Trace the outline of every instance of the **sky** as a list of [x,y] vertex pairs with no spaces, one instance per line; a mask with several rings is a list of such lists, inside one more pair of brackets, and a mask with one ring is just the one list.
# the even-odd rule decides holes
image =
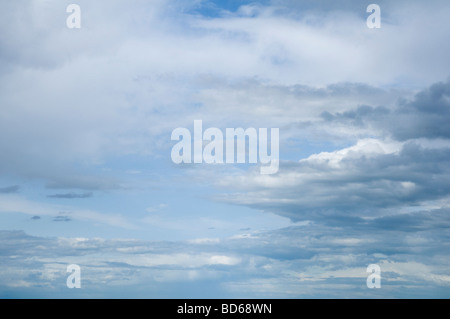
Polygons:
[[[418,1],[294,0],[241,1],[133,0],[89,1],[85,0],[1,0],[0,21],[0,298],[450,298],[450,69],[450,3],[445,0]],[[205,128],[279,128],[279,170],[274,174],[260,174],[261,163],[175,164],[171,158],[173,129],[182,127],[194,132],[194,120],[201,120]],[[381,28],[368,28],[366,7],[375,2],[381,9]],[[381,288],[369,289],[366,283],[369,264],[381,266]],[[73,3],[80,6],[81,28],[68,28],[66,7]],[[67,288],[67,265],[80,265],[81,288]]]

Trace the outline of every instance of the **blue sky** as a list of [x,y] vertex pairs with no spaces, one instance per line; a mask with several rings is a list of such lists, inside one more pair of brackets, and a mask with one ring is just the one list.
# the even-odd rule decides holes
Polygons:
[[[371,298],[450,297],[449,227],[450,165],[450,42],[449,1],[380,1],[382,28],[369,30],[366,25],[368,2],[354,1],[141,1],[83,1],[29,0],[3,2],[0,19],[0,298],[80,298],[222,298],[337,298],[344,297]],[[171,132],[179,126],[193,130],[194,120],[203,120],[203,127],[232,128],[280,128],[280,167],[277,174],[261,176],[258,164],[176,165],[171,161]],[[382,289],[366,288],[366,266],[378,263],[382,272]],[[66,288],[66,268],[70,263],[81,266],[82,289]],[[81,8],[81,29],[66,28],[66,6],[76,2]]]

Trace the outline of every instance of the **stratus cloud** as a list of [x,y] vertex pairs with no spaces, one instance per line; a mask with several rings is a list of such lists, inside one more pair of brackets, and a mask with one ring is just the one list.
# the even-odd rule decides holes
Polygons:
[[[180,297],[192,297],[192,285],[203,288],[195,295],[202,299],[208,296],[297,297],[303,296],[338,297],[344,293],[348,296],[363,297],[398,297],[427,296],[431,291],[442,296],[448,296],[450,284],[446,254],[447,246],[443,240],[447,235],[449,227],[448,209],[438,219],[446,222],[431,227],[426,218],[416,218],[420,227],[413,230],[379,227],[376,232],[369,231],[373,225],[363,223],[356,227],[345,225],[320,225],[316,223],[266,232],[258,232],[248,236],[214,240],[182,241],[178,242],[75,238],[46,238],[29,236],[22,232],[0,231],[0,238],[2,242],[3,270],[0,274],[0,294],[14,288],[23,293],[41,295],[57,291],[63,296],[70,292],[66,289],[59,289],[66,281],[66,265],[76,263],[82,267],[82,278],[84,285],[81,296],[90,297],[98,295],[123,297],[146,296],[163,296],[176,294]],[[377,263],[382,267],[383,292],[365,288],[367,264]],[[120,287],[120,292],[114,292],[115,287]],[[182,289],[188,283],[191,289]],[[430,217],[439,212],[430,212]]]

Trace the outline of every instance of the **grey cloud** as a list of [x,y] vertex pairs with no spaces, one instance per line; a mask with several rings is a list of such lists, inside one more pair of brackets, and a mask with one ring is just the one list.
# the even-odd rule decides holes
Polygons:
[[395,138],[402,140],[424,137],[425,138],[450,138],[450,125],[448,125],[450,118],[450,79],[444,83],[437,83],[417,94],[415,98],[412,102],[408,102],[401,104],[398,111],[391,117],[390,128]]
[[55,222],[68,222],[72,220],[69,216],[61,215],[54,217],[53,220]]
[[332,122],[352,126],[360,127],[364,126],[373,128],[375,131],[389,135],[398,140],[403,141],[411,139],[423,138],[427,138],[431,139],[435,138],[450,139],[450,127],[448,123],[450,120],[450,80],[434,84],[428,88],[416,94],[414,98],[410,101],[404,99],[399,101],[395,107],[390,109],[383,106],[374,107],[366,105],[362,105],[354,109],[338,113],[323,112],[321,116],[327,122]]
[[420,231],[443,231],[447,232],[450,228],[450,209],[446,208],[416,212],[412,213],[398,214],[380,217],[370,221],[365,225],[368,229],[373,228],[380,230],[381,229],[389,231],[417,232]]
[[385,107],[381,106],[377,107],[373,107],[366,105],[360,105],[356,109],[333,114],[325,110],[321,115],[324,120],[330,122],[334,121],[339,122],[344,122],[347,124],[355,126],[362,126],[366,125],[366,120],[370,119],[374,120],[381,119],[392,114],[389,109]]
[[32,216],[31,219],[33,220],[37,220],[41,219],[41,217],[36,215],[34,216]]
[[[120,180],[109,176],[93,176],[78,174],[80,175],[66,175],[62,172],[61,175],[51,174],[48,175],[47,178],[46,188],[51,189],[80,189],[85,190],[114,189],[121,188]],[[91,194],[91,192],[87,192],[86,194]]]
[[[357,218],[379,214],[379,210],[419,205],[427,201],[441,199],[450,195],[450,148],[427,149],[413,142],[403,145],[399,153],[391,153],[368,156],[363,152],[358,155],[351,151],[340,160],[337,168],[326,159],[322,160],[313,158],[297,162],[281,162],[279,174],[269,178],[266,184],[259,183],[260,177],[252,172],[245,176],[246,182],[229,192],[215,198],[219,200],[244,205],[277,213],[295,220],[340,220],[345,223],[350,222],[349,218]],[[233,177],[220,182],[221,186],[239,185]],[[277,186],[271,187],[272,182]]]
[[[352,0],[343,0],[339,1],[327,0],[305,1],[285,0],[271,0],[270,2],[274,4],[288,8],[292,10],[300,11],[306,11],[308,12],[313,11],[317,12],[332,11],[340,10],[338,11],[346,11],[361,12],[365,13],[365,8],[366,10],[368,4],[364,2]],[[382,6],[390,2],[386,0],[381,0],[376,3]]]
[[[370,154],[372,148],[386,147],[369,141],[367,150],[349,149],[346,154],[331,153],[327,156],[317,155],[299,162],[281,161],[279,174],[268,178],[266,182],[261,183],[262,178],[255,175],[251,172],[245,175],[245,182],[234,183],[235,179],[231,178],[218,181],[218,185],[226,187],[234,185],[229,191],[215,198],[219,200],[270,211],[297,220],[327,220],[328,224],[353,224],[362,222],[361,217],[368,216],[377,216],[382,211],[408,206],[412,207],[422,205],[428,201],[444,199],[450,195],[450,144],[445,142],[450,139],[450,81],[437,83],[419,92],[411,99],[400,99],[397,104],[389,107],[364,105],[342,112],[331,113],[326,111],[321,114],[322,121],[308,123],[308,129],[319,129],[327,130],[340,125],[347,128],[364,128],[369,137],[392,138],[403,143],[398,152]],[[345,96],[352,87],[358,92],[358,86],[350,86],[343,84],[329,90],[324,96],[331,92],[342,91]]]
[[[64,283],[67,275],[65,267],[70,263],[78,263],[82,268],[82,278],[84,285],[81,296],[87,297],[98,296],[136,297],[167,296],[192,297],[192,289],[200,291],[198,298],[222,296],[235,297],[309,297],[334,298],[344,294],[349,297],[385,297],[399,298],[411,296],[427,296],[438,291],[441,297],[449,297],[448,266],[447,254],[449,249],[446,239],[449,234],[449,219],[439,227],[432,220],[438,221],[443,215],[448,216],[448,210],[438,210],[403,215],[403,222],[390,220],[400,228],[387,229],[381,224],[390,222],[382,218],[354,227],[354,225],[329,226],[315,223],[303,226],[294,226],[267,232],[255,232],[246,237],[233,237],[216,241],[180,242],[101,239],[41,238],[28,235],[22,232],[0,231],[2,268],[0,275],[0,295],[20,281],[25,286],[16,292],[20,295],[31,294],[43,297]],[[383,292],[365,288],[366,266],[375,262],[382,267]],[[226,260],[225,256],[238,258],[238,263],[230,265],[210,262],[214,260]],[[416,221],[408,229],[401,229],[401,224],[409,219]],[[60,290],[61,296],[67,296],[68,290]],[[113,291],[115,286],[120,286],[121,292]],[[143,291],[142,286],[156,288]],[[186,284],[190,285],[190,289],[183,289]],[[210,287],[217,287],[213,292]],[[38,286],[41,291],[34,291]],[[198,263],[203,258],[204,262]]]
[[[284,86],[278,83],[313,83],[318,87],[337,81],[358,81],[377,82],[377,78],[390,82],[419,65],[429,71],[427,79],[444,70],[446,46],[442,49],[443,59],[429,59],[440,63],[438,70],[412,61],[404,65],[396,59],[373,58],[371,46],[361,45],[355,52],[357,58],[349,59],[347,54],[331,59],[324,52],[320,43],[331,38],[332,34],[320,27],[313,30],[319,37],[305,35],[304,44],[291,39],[306,25],[301,21],[292,21],[292,37],[274,31],[274,36],[267,39],[266,27],[285,28],[285,20],[269,14],[270,19],[256,18],[250,21],[255,34],[249,41],[234,38],[233,33],[247,32],[247,21],[224,19],[207,26],[196,16],[183,16],[182,23],[173,18],[182,16],[176,6],[136,1],[131,4],[120,1],[112,1],[106,6],[100,3],[82,2],[83,26],[81,30],[68,30],[65,26],[65,4],[58,1],[16,1],[4,5],[0,19],[2,34],[0,40],[0,67],[11,70],[3,79],[1,102],[9,119],[0,124],[0,133],[11,138],[0,141],[0,148],[5,151],[0,159],[0,171],[27,177],[44,179],[51,188],[74,188],[93,189],[104,186],[91,181],[77,181],[64,173],[74,167],[72,163],[99,163],[109,156],[128,154],[146,155],[153,150],[156,154],[164,143],[157,136],[171,131],[179,118],[189,118],[193,113],[190,105],[202,105],[198,113],[207,118],[215,117],[218,122],[235,124],[243,119],[261,125],[287,127],[303,120],[307,109],[321,113],[324,102],[321,96],[330,96],[329,104],[337,107],[325,110],[332,113],[350,108],[357,103],[376,104],[390,93],[364,85],[339,85],[317,90],[294,85]],[[292,68],[286,69],[264,63],[265,50],[279,43],[292,51],[290,58],[297,62]],[[224,91],[225,85],[210,88],[196,81],[200,74],[210,74],[237,84]],[[354,33],[340,32],[336,39],[337,48],[344,48],[362,38],[371,43],[355,29]],[[362,72],[367,60],[378,70],[378,61],[390,61],[403,67],[388,74],[375,72],[371,68]],[[256,85],[239,88],[239,81],[246,78],[263,78],[274,85]],[[154,79],[144,85],[130,79],[155,73]],[[407,46],[407,52],[415,51],[415,46],[427,47],[421,38]],[[445,39],[444,21],[432,25]],[[383,48],[388,48],[397,40],[382,38]],[[298,54],[308,49],[310,43],[320,45],[303,56]],[[162,74],[173,74],[163,82],[155,78]],[[181,59],[171,59],[172,52],[183,52]],[[343,77],[337,66],[346,72],[350,66],[354,70]],[[118,74],[117,81],[111,79],[110,72]],[[162,104],[167,112],[155,112]],[[372,97],[355,96],[359,91]],[[86,78],[86,74],[93,72],[98,76]],[[169,28],[163,27],[160,14]],[[126,68],[113,69],[121,65],[130,65]],[[152,91],[144,90],[145,86],[153,87]],[[128,41],[130,33],[136,41]],[[45,68],[52,68],[53,72],[48,73]],[[112,57],[118,63],[110,64]],[[173,114],[182,114],[174,120]],[[424,29],[428,39],[429,29]],[[102,90],[95,84],[102,83]],[[404,30],[410,31],[407,23]],[[144,54],[147,49],[152,55]],[[335,9],[339,6],[329,3]],[[78,172],[68,172],[76,176]],[[325,42],[333,45],[335,41]]]
[[[199,92],[196,98],[206,107],[201,110],[208,115],[209,122],[218,125],[226,125],[235,126],[237,121],[240,125],[257,126],[280,127],[283,134],[291,130],[300,129],[301,133],[297,133],[293,138],[300,134],[304,138],[313,135],[322,135],[330,131],[329,122],[337,123],[341,122],[345,125],[353,124],[350,120],[366,123],[359,112],[368,116],[372,113],[389,113],[390,108],[394,106],[398,99],[411,96],[411,91],[398,89],[384,89],[362,83],[342,82],[319,87],[298,84],[292,85],[281,85],[265,83],[254,79],[247,79],[236,81],[228,81],[212,76],[203,76],[200,84],[205,87]],[[373,111],[371,105],[383,105]],[[365,104],[356,112],[353,108]],[[340,114],[341,110],[349,110],[344,114]],[[239,114],[239,120],[235,119],[235,114]],[[321,129],[322,134],[315,134]]]
[[16,185],[12,186],[0,188],[0,193],[7,194],[13,193],[17,193],[19,191],[20,187]]

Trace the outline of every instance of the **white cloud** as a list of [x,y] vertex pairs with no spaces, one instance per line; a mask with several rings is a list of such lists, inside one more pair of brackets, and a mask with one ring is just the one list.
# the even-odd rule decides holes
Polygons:
[[164,203],[160,203],[162,204],[158,204],[158,205],[147,208],[146,211],[149,213],[155,213],[160,211],[163,210],[168,207],[168,205]]
[[[5,1],[0,12],[0,132],[0,175],[43,179],[48,187],[98,189],[120,188],[124,182],[110,176],[109,160],[129,156],[163,158],[170,145],[169,132],[177,126],[188,126],[198,117],[213,126],[281,127],[285,145],[297,145],[290,139],[330,143],[323,152],[314,150],[295,160],[283,160],[277,176],[261,176],[255,168],[224,170],[215,175],[205,167],[187,172],[188,184],[214,183],[226,192],[215,199],[310,222],[295,226],[268,215],[248,222],[209,217],[193,220],[192,216],[162,218],[156,213],[165,208],[164,204],[149,207],[140,223],[168,229],[191,228],[192,234],[201,228],[247,229],[243,233],[226,239],[201,238],[186,242],[153,242],[76,238],[38,238],[15,232],[2,232],[2,265],[0,293],[9,289],[53,288],[65,285],[66,263],[81,263],[88,294],[104,296],[118,286],[121,294],[130,293],[142,297],[142,286],[156,297],[162,292],[191,291],[183,282],[202,284],[206,281],[220,291],[242,296],[311,296],[374,296],[375,292],[357,290],[365,284],[365,266],[378,261],[385,270],[388,296],[423,295],[448,285],[448,256],[444,255],[448,211],[439,203],[448,196],[449,159],[445,112],[424,112],[449,103],[445,85],[439,85],[411,103],[407,101],[417,89],[448,76],[450,6],[446,2],[422,3],[398,2],[382,8],[386,14],[381,30],[366,29],[365,16],[348,1],[339,11],[334,9],[284,10],[277,6],[244,6],[237,12],[207,18],[187,13],[190,3],[168,1],[112,1],[105,3],[80,0],[83,18],[81,30],[68,30],[65,26],[66,13],[63,1]],[[134,230],[138,227],[128,217],[65,205],[46,204],[14,194],[0,194],[0,212],[18,212],[34,216],[58,216],[61,211],[70,211],[70,219]],[[271,232],[254,231],[252,227],[273,222],[273,227],[292,226]],[[439,97],[440,105],[433,99],[410,115],[413,104],[431,97]],[[128,178],[146,176],[147,168],[128,170]],[[156,164],[147,169],[171,177]],[[400,110],[399,104],[407,108],[406,116],[398,117]],[[211,290],[197,289],[207,298]],[[378,121],[366,120],[379,114]],[[412,288],[403,287],[407,280]]]
[[[39,287],[41,294],[48,290],[53,291],[66,282],[66,265],[74,263],[81,265],[84,296],[95,296],[98,292],[104,296],[112,294],[113,287],[121,287],[121,292],[116,296],[136,296],[142,293],[139,287],[155,287],[155,296],[171,288],[171,293],[181,290],[185,282],[200,288],[206,281],[219,288],[214,295],[230,294],[234,296],[273,297],[298,297],[303,296],[336,297],[345,292],[346,296],[365,297],[377,297],[379,292],[365,288],[367,264],[378,263],[382,272],[383,297],[425,296],[439,288],[444,296],[449,283],[448,264],[441,242],[445,225],[441,222],[438,228],[424,228],[420,234],[421,240],[412,242],[412,233],[379,228],[376,232],[369,231],[371,225],[362,228],[345,226],[338,227],[313,224],[257,233],[253,236],[232,237],[220,240],[172,241],[152,241],[78,238],[45,238],[28,236],[20,232],[0,232],[3,245],[4,270],[0,275],[0,287],[12,287],[20,283],[21,289],[31,292],[34,287]],[[212,296],[206,286],[199,297]],[[180,297],[186,297],[189,292],[182,292]],[[63,296],[68,292],[63,290],[59,292]]]

